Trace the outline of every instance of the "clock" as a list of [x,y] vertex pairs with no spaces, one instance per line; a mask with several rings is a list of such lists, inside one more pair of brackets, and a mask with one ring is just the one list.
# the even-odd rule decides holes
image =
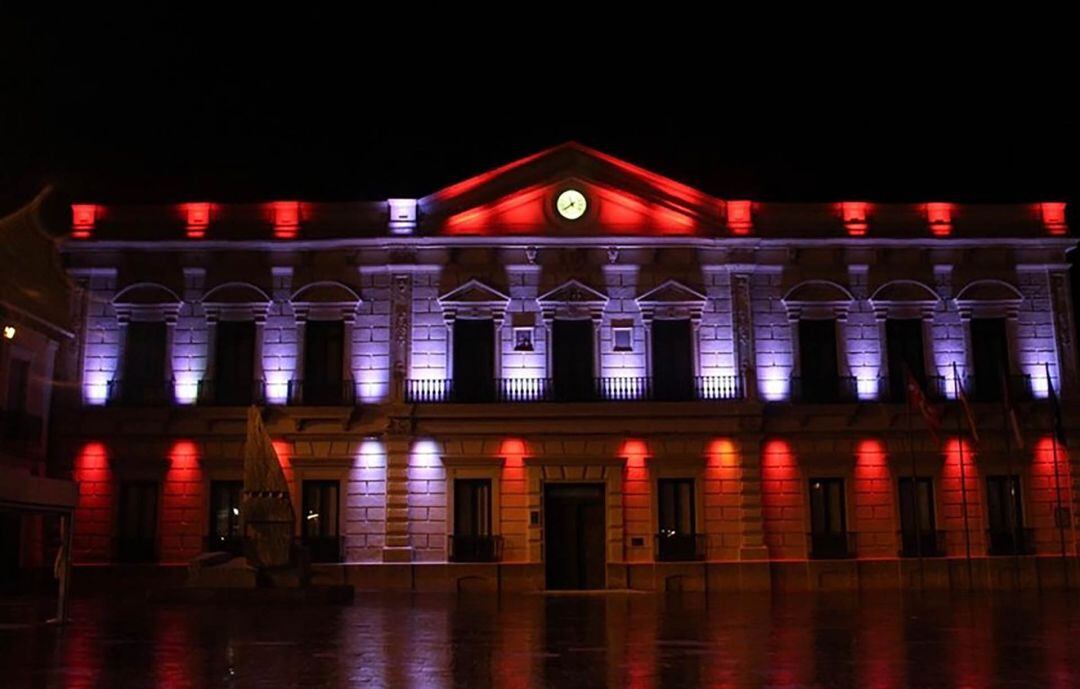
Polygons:
[[568,220],[575,220],[581,217],[585,213],[587,206],[587,201],[584,195],[579,191],[575,189],[567,189],[560,193],[556,200],[556,209],[560,216]]

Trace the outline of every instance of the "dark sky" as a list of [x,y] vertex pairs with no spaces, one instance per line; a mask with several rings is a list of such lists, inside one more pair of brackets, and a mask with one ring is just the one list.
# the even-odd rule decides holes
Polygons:
[[8,198],[53,181],[75,197],[101,201],[230,200],[270,198],[359,199],[425,195],[445,184],[571,138],[722,196],[801,200],[1034,200],[1075,196],[1079,150],[1069,81],[1039,80],[1009,59],[946,61],[942,50],[877,68],[855,46],[834,52],[821,63],[796,55],[776,70],[746,74],[747,66],[767,63],[760,50],[733,61],[711,53],[663,61],[601,50],[568,55],[554,49],[531,61],[503,52],[507,46],[471,49],[426,43],[422,35],[400,44],[367,45],[371,34],[396,30],[381,23],[342,27],[332,17],[291,24],[218,27],[210,16],[181,21],[166,17],[93,29],[75,22],[58,29],[49,17],[19,19],[0,71],[4,107],[0,109],[0,193]]

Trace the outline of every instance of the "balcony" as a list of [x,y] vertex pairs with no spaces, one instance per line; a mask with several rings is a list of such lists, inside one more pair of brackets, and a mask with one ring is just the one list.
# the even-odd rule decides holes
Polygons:
[[858,401],[858,393],[856,379],[852,377],[838,377],[825,383],[815,380],[808,380],[798,375],[791,378],[791,398],[792,402],[817,404],[836,403],[849,403]]
[[[1004,395],[1004,385],[1008,385],[1009,396],[1013,402],[1029,401],[1033,398],[1031,378],[1028,374],[1010,374],[1005,377],[1004,384],[1000,378],[982,378],[976,375],[966,376],[963,381],[964,389],[968,399],[974,402],[1002,402]],[[955,386],[955,382],[950,380],[950,386]]]
[[489,535],[450,535],[448,539],[448,558],[449,562],[470,563],[491,563],[501,561],[502,554],[503,540],[501,536]]
[[300,540],[302,546],[307,550],[310,563],[334,563],[343,561],[343,538],[339,536],[303,536]]
[[316,381],[290,380],[288,386],[288,406],[354,406],[356,398],[356,384],[351,380],[325,382]]
[[405,399],[410,403],[498,403],[521,402],[572,402],[740,400],[745,396],[741,376],[699,376],[694,379],[693,384],[682,389],[668,385],[656,386],[651,377],[621,377],[595,378],[590,382],[557,385],[551,378],[507,378],[493,379],[488,383],[459,386],[451,379],[406,380]]
[[24,453],[33,450],[42,448],[42,441],[43,421],[41,417],[28,414],[24,411],[6,410],[0,409],[0,438],[3,442],[3,447],[14,452]]
[[910,531],[898,531],[898,541],[900,545],[899,555],[906,558],[921,557],[944,557],[946,546],[946,532],[939,530],[925,530],[917,534]]
[[688,562],[704,560],[706,555],[706,537],[702,534],[681,534],[668,531],[663,531],[655,535],[655,559],[659,562]]
[[993,556],[1035,555],[1035,545],[1033,528],[1019,528],[1011,531],[993,530],[988,530],[987,535],[988,553]]
[[197,401],[200,406],[236,406],[261,405],[265,404],[264,381],[260,380],[253,381],[245,385],[217,380],[204,379],[199,382],[198,386]]
[[112,406],[135,407],[153,407],[170,406],[175,403],[174,390],[174,381],[170,380],[160,381],[149,381],[114,379],[108,383],[107,398],[107,403]]
[[856,534],[852,532],[823,532],[821,533],[808,533],[808,551],[810,559],[848,559],[856,556]]
[[[894,386],[889,376],[883,376],[878,379],[878,399],[883,402],[900,403],[906,403],[907,399],[906,382]],[[922,384],[923,391],[928,400],[936,402],[946,399],[946,380],[944,376],[926,376]]]

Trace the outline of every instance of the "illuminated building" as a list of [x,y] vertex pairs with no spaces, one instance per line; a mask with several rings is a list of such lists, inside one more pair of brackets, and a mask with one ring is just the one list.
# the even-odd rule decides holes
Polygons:
[[[970,553],[983,581],[999,582],[1020,552],[1025,568],[1047,580],[1042,556],[1076,552],[1072,524],[1054,524],[1072,518],[1071,463],[1065,448],[1053,446],[1048,382],[1066,399],[1077,390],[1077,363],[1066,251],[1072,248],[1060,202],[971,206],[957,203],[781,203],[719,198],[579,145],[567,143],[419,198],[356,203],[274,201],[263,204],[190,203],[177,207],[75,206],[64,259],[85,293],[79,316],[81,405],[60,431],[60,458],[98,499],[81,516],[104,531],[75,542],[79,561],[147,560],[182,564],[205,546],[237,547],[241,442],[246,403],[263,404],[298,506],[297,534],[328,571],[340,566],[357,585],[441,589],[820,587],[910,584],[918,560],[927,578],[947,587],[951,569]],[[905,405],[905,364],[945,414],[939,439]],[[973,401],[981,443],[973,443],[957,412],[954,366]],[[1006,389],[1023,422],[1023,448],[1017,448],[999,401]]]

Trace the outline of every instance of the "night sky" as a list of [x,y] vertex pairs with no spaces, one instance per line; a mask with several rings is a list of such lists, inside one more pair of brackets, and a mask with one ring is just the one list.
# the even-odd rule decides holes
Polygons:
[[1078,187],[1078,147],[1067,81],[1040,83],[1008,60],[944,62],[943,51],[904,61],[904,69],[871,69],[854,75],[837,71],[870,58],[841,50],[823,65],[799,57],[775,74],[743,74],[742,65],[760,61],[747,54],[736,64],[715,53],[665,64],[601,51],[525,60],[500,53],[504,48],[428,46],[419,34],[404,46],[367,43],[371,35],[394,30],[384,24],[359,26],[325,18],[293,23],[218,26],[215,16],[192,15],[183,20],[148,16],[137,26],[90,27],[74,21],[58,29],[51,17],[17,18],[0,72],[6,104],[0,111],[0,197],[9,203],[51,181],[75,198],[105,202],[294,198],[328,200],[421,196],[444,185],[571,138],[721,196],[792,200],[1072,200]]

